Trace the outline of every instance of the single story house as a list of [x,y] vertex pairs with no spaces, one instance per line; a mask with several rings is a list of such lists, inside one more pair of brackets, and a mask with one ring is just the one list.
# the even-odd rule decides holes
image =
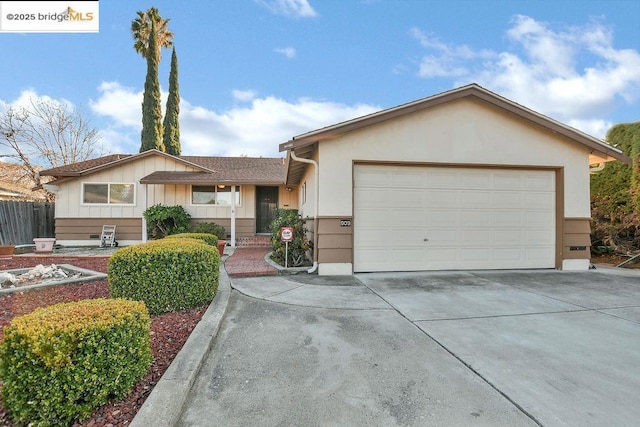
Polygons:
[[191,216],[193,222],[213,222],[224,226],[232,246],[239,237],[268,233],[276,208],[297,208],[297,189],[284,185],[285,167],[283,158],[173,156],[157,150],[150,150],[136,154],[115,154],[42,171],[41,175],[56,177],[45,188],[56,193],[56,241],[63,245],[97,245],[103,225],[116,225],[116,238],[121,246],[139,243],[147,240],[143,211],[157,203],[167,206],[182,205]]
[[314,259],[321,275],[347,275],[356,272],[440,270],[549,268],[586,271],[590,264],[590,173],[603,163],[614,160],[630,163],[630,159],[619,150],[595,138],[498,95],[474,83],[456,89],[297,136],[278,147],[288,155],[285,184],[298,189],[299,209],[303,215],[315,218]]
[[56,191],[56,238],[60,244],[95,244],[103,224],[116,224],[119,242],[129,244],[147,240],[142,211],[155,204],[183,205],[195,221],[216,222],[226,227],[232,246],[238,237],[266,233],[274,208],[294,208],[314,221],[310,238],[314,242],[313,269],[322,275],[348,275],[357,272],[392,271],[553,268],[587,270],[590,263],[590,208],[589,173],[605,162],[619,160],[630,164],[630,159],[619,150],[598,139],[538,113],[475,84],[469,85],[294,137],[278,146],[287,159],[271,158],[173,156],[154,150],[132,155],[112,155],[41,172],[56,177],[51,188]]

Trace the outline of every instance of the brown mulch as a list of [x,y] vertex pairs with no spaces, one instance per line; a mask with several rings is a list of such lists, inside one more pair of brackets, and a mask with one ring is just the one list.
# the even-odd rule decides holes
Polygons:
[[[151,343],[154,360],[147,375],[135,385],[132,391],[121,401],[111,403],[97,409],[90,418],[73,426],[124,426],[130,423],[156,384],[180,350],[208,307],[204,306],[188,310],[155,316],[151,316]],[[0,296],[0,328],[8,325],[13,317],[28,313],[37,308],[63,302],[67,302],[93,298],[110,298],[108,282],[104,280],[85,283],[54,286],[33,291],[16,293]],[[106,273],[108,257],[14,257],[0,258],[0,270],[34,267],[38,264],[48,265],[53,264],[69,264],[79,267]],[[13,426],[4,408],[0,404],[0,426]]]

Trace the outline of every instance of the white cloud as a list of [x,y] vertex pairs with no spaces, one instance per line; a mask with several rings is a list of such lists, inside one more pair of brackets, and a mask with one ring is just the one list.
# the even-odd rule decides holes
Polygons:
[[313,9],[307,0],[255,0],[256,3],[266,7],[268,9],[274,14],[295,17],[301,17],[306,18],[313,17],[317,17],[318,13]]
[[246,101],[250,101],[254,99],[257,93],[253,90],[234,90],[233,89],[232,94],[235,100],[246,102]]
[[289,59],[293,59],[296,55],[296,49],[292,47],[287,47],[285,48],[279,48],[275,49],[275,52],[282,54],[288,58]]
[[424,78],[454,78],[456,86],[474,81],[519,103],[569,124],[595,136],[603,137],[611,123],[605,119],[623,100],[628,104],[637,104],[640,98],[640,52],[630,49],[618,49],[614,48],[612,31],[597,20],[580,26],[557,28],[527,16],[516,15],[506,33],[506,38],[512,45],[503,51],[475,50],[466,45],[448,45],[432,35],[427,35],[418,29],[412,29],[411,34],[429,53],[424,56],[419,66],[418,75]]
[[[180,128],[182,153],[187,155],[236,156],[240,155],[274,157],[282,157],[284,153],[278,153],[278,145],[299,134],[377,111],[380,107],[361,104],[352,106],[303,98],[292,102],[274,97],[256,98],[255,92],[237,90],[233,92],[234,97],[251,103],[234,107],[222,112],[216,112],[200,106],[193,105],[183,98],[180,107]],[[118,147],[117,152],[133,153],[138,151],[141,125],[141,93],[113,82],[100,85],[100,97],[91,104],[93,111],[108,120],[103,137],[108,147]]]
[[133,127],[141,130],[141,107],[143,99],[143,92],[122,86],[117,82],[103,82],[99,87],[100,96],[97,101],[90,100],[90,106],[93,111],[100,115],[106,116],[113,119],[113,123],[120,126]]

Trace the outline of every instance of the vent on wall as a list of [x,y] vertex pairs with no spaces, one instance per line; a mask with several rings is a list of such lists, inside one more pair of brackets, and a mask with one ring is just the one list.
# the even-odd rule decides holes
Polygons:
[[100,238],[100,235],[96,234],[92,234],[94,235],[90,235],[89,238],[92,239],[96,239]]

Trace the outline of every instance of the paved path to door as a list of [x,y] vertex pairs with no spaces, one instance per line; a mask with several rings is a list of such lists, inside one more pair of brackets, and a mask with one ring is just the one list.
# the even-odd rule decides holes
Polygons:
[[219,332],[188,399],[179,425],[300,425],[319,426],[348,425],[361,426],[486,425],[635,425],[640,417],[640,405],[636,405],[640,388],[640,277],[637,272],[618,269],[575,273],[550,271],[396,274],[364,274],[353,277],[283,276],[232,279],[233,292]]

